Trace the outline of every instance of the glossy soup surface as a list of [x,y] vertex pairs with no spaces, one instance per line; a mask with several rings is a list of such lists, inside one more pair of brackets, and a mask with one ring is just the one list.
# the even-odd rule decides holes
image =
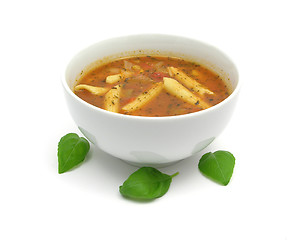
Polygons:
[[[173,116],[191,113],[206,109],[222,101],[230,95],[228,88],[221,78],[213,72],[195,63],[178,58],[158,56],[136,56],[138,57],[125,58],[114,61],[100,66],[84,75],[78,82],[73,92],[83,100],[97,107],[122,114],[132,115],[157,117],[162,116]],[[181,74],[170,71],[170,66],[179,71],[184,76],[199,86],[210,91],[202,94],[196,89],[181,80],[178,75]],[[181,85],[178,92],[168,91],[164,84],[170,78],[176,80],[176,83]],[[76,89],[79,84],[100,87],[97,89],[105,89],[106,93],[95,93],[84,88]],[[107,93],[113,89],[120,89],[119,93],[111,95],[112,99],[108,104],[111,105],[116,105],[116,108],[108,109],[107,104]],[[146,98],[146,103],[139,106],[135,105],[128,109],[124,107],[131,103],[135,103],[138,100],[142,101]],[[147,97],[148,93],[157,86],[161,88],[159,92],[155,93],[155,97]],[[106,77],[115,75],[119,76],[116,82],[110,83],[106,82]],[[189,97],[181,95],[182,91],[188,91]]]

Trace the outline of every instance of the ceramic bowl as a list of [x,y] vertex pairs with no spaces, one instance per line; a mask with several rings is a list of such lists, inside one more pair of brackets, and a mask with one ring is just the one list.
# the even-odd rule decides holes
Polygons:
[[[203,42],[185,37],[156,34],[142,34],[121,37],[100,41],[80,51],[67,63],[63,76],[62,83],[68,108],[73,119],[86,138],[96,146],[107,153],[137,166],[151,166],[158,167],[168,165],[189,157],[203,150],[218,137],[227,125],[233,113],[238,97],[240,83],[237,69],[233,62],[222,52],[216,48]],[[185,58],[206,66],[220,75],[232,91],[231,95],[220,103],[208,109],[193,113],[178,116],[160,117],[151,117],[133,116],[109,112],[89,104],[74,94],[72,90],[82,73],[89,69],[98,63],[136,54],[159,55],[165,55]]]

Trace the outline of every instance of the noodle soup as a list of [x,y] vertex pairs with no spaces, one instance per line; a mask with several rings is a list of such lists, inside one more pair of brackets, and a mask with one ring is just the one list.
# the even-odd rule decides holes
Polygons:
[[229,89],[219,75],[197,63],[192,62],[179,58],[163,56],[134,56],[132,57],[122,58],[99,66],[85,74],[74,88],[74,93],[83,100],[95,106],[109,111],[127,115],[146,116],[152,117],[173,116],[191,113],[203,110],[211,107],[219,103],[228,97],[230,93]]

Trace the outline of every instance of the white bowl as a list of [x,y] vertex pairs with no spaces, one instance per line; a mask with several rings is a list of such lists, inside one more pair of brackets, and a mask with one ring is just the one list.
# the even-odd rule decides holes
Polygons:
[[[171,164],[191,156],[207,147],[223,130],[231,118],[239,92],[239,79],[236,67],[228,57],[216,48],[205,43],[184,37],[155,34],[145,34],[120,37],[102,41],[88,47],[80,52],[72,58],[66,67],[62,81],[69,110],[74,120],[84,136],[96,146],[107,153],[137,166],[152,166],[157,167]],[[183,58],[197,62],[213,70],[222,77],[232,90],[231,95],[220,103],[208,109],[193,113],[183,115],[166,117],[147,117],[126,115],[109,112],[89,104],[74,94],[72,90],[82,71],[93,66],[93,62],[110,60],[125,56],[134,55],[139,53],[157,55],[169,55]]]

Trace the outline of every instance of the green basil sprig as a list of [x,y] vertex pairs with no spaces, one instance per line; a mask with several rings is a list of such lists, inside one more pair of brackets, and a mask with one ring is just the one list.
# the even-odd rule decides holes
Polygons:
[[235,159],[234,157],[230,152],[226,151],[217,151],[213,153],[211,152],[210,152],[203,155],[199,162],[198,167],[201,172],[206,176],[216,182],[221,184],[225,186],[228,185],[229,182],[232,176],[235,163]]
[[85,157],[89,151],[90,147],[89,143],[85,138],[81,137],[74,133],[70,133],[68,134],[67,134],[61,138],[58,144],[58,171],[59,173],[63,173],[71,169],[79,164],[84,161]]
[[169,187],[174,176],[178,175],[178,172],[170,176],[170,175],[165,174],[154,168],[150,167],[142,167],[130,175],[126,181],[119,188],[120,193],[125,197],[140,200],[149,200],[161,197],[168,191]]

